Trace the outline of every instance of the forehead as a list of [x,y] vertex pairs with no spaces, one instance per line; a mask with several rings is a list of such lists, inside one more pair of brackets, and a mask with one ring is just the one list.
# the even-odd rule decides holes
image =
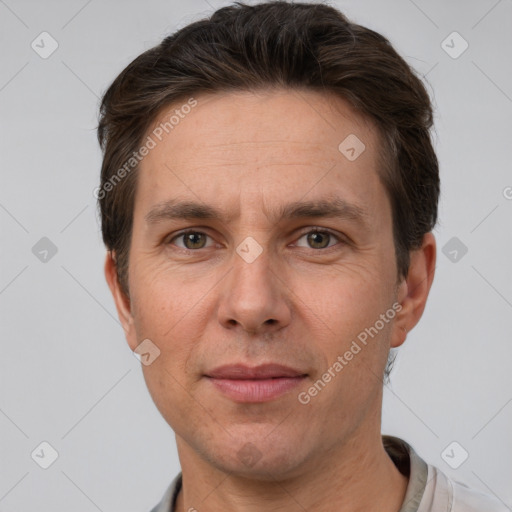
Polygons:
[[333,194],[338,187],[345,200],[367,207],[367,211],[378,209],[384,191],[377,174],[379,142],[377,131],[372,123],[359,114],[344,100],[331,94],[305,90],[275,90],[269,91],[204,94],[175,103],[162,111],[148,131],[147,136],[153,140],[155,146],[141,162],[136,199],[136,210],[142,208],[144,216],[150,207],[178,196],[224,207],[232,206],[239,209],[242,201],[247,207],[258,202],[267,204],[298,200],[306,195],[312,200]]
[[[194,107],[188,106],[193,102],[190,98],[181,100],[162,110],[148,131],[158,145],[173,145],[181,152],[193,153],[207,146],[213,155],[225,155],[231,151],[240,154],[234,144],[266,144],[269,155],[272,144],[282,147],[285,141],[292,152],[300,154],[315,148],[328,151],[327,157],[336,158],[340,156],[338,145],[349,135],[359,135],[366,145],[373,146],[378,140],[373,123],[358,112],[344,99],[329,92],[320,93],[312,90],[275,89],[271,90],[221,92],[213,94],[202,94],[193,98]],[[177,147],[184,139],[188,142],[185,146]]]

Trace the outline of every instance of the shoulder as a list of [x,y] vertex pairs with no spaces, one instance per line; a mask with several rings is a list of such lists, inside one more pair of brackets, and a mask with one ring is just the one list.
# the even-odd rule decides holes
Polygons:
[[468,487],[462,483],[448,479],[453,489],[453,512],[510,512],[510,509],[503,503],[494,497],[480,492],[474,489]]
[[436,483],[433,502],[437,505],[431,508],[432,512],[500,512],[510,512],[510,509],[503,503],[495,497],[470,488],[464,484],[450,478],[442,472],[439,468],[429,465],[429,480],[432,479]]
[[383,436],[383,440],[386,450],[399,469],[404,473],[409,473],[409,483],[405,498],[400,512],[511,512],[510,508],[496,497],[470,488],[464,484],[448,477],[441,469],[428,463],[420,457],[409,443],[396,437],[388,436]]

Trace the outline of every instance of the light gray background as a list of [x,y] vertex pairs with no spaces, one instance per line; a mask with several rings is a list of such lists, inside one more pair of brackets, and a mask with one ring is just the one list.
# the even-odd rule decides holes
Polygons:
[[[127,345],[102,273],[104,253],[92,190],[97,186],[101,156],[95,138],[98,98],[118,73],[142,51],[158,43],[165,35],[227,3],[213,0],[167,1],[48,1],[0,0],[0,149],[2,178],[0,191],[1,261],[0,279],[1,343],[0,370],[0,511],[147,511],[155,504],[179,469],[173,434],[153,404],[145,386],[140,366]],[[512,102],[512,2],[508,0],[457,1],[395,0],[336,1],[347,16],[388,36],[401,54],[428,80],[436,110],[436,145],[441,166],[442,190],[439,227],[435,230],[439,249],[435,280],[422,323],[409,334],[385,393],[383,431],[407,439],[423,457],[453,477],[495,495],[512,508],[512,395],[510,374],[512,301],[512,215],[511,126]],[[31,452],[44,440],[60,453],[56,462],[45,471],[32,460]],[[469,453],[469,458],[455,471],[440,457],[444,449],[455,440]],[[42,59],[30,46],[42,31],[48,31],[60,46],[48,59]],[[455,60],[446,53],[440,43],[455,30],[469,43],[469,48]],[[47,237],[58,247],[58,253],[44,264],[31,251],[40,238]],[[441,250],[455,236],[469,249],[454,263]]]

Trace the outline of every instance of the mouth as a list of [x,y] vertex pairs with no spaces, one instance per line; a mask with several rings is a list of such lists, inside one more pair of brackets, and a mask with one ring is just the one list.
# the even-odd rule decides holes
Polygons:
[[277,364],[268,364],[252,367],[238,364],[221,366],[209,372],[205,376],[218,391],[235,402],[244,403],[258,403],[273,400],[287,393],[300,384],[308,375],[297,369]]

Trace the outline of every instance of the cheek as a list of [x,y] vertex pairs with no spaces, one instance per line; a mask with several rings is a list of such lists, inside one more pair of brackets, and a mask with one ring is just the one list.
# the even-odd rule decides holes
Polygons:
[[[134,286],[132,298],[134,325],[138,340],[149,339],[157,346],[160,353],[158,357],[152,365],[144,367],[145,377],[151,392],[158,393],[166,386],[185,384],[187,363],[202,331],[201,323],[197,321],[197,315],[201,315],[202,305],[193,299],[193,292],[186,288],[178,294],[175,284],[165,280],[158,274],[152,274],[146,273],[147,278],[141,278],[138,285]],[[178,391],[170,389],[171,396]]]
[[329,273],[311,273],[296,281],[294,292],[299,299],[296,304],[306,312],[310,311],[311,322],[313,326],[316,318],[317,329],[323,328],[333,336],[345,339],[355,335],[362,329],[371,325],[391,306],[393,295],[387,278],[383,274],[387,269],[367,264],[350,264],[333,268]]
[[137,304],[134,320],[136,330],[140,339],[148,338],[154,342],[160,351],[158,358],[151,365],[142,367],[148,389],[157,407],[171,425],[179,425],[183,417],[188,417],[188,422],[192,421],[197,413],[189,408],[197,408],[197,404],[191,399],[197,380],[194,363],[198,356],[197,351],[201,345],[200,341],[204,336],[204,326],[198,317],[204,317],[204,306],[191,292],[178,294],[174,293],[164,280],[157,280],[139,292],[136,298]]
[[[382,372],[386,363],[389,344],[389,335],[395,313],[392,307],[393,297],[387,284],[378,279],[378,272],[360,273],[354,271],[341,274],[335,279],[326,280],[322,293],[310,294],[307,300],[310,311],[306,331],[310,333],[317,352],[322,354],[322,365],[303,391],[311,398],[311,407],[320,409],[327,408],[333,412],[325,426],[327,430],[335,425],[346,425],[362,420],[365,414],[374,407],[382,386]],[[380,318],[387,313],[386,322]]]
[[157,408],[168,423],[178,430],[185,417],[189,426],[197,415],[197,404],[191,399],[189,394],[184,392],[188,387],[182,375],[177,369],[172,367],[172,363],[163,354],[149,366],[143,366],[143,373],[147,388]]
[[[344,415],[356,410],[359,404],[363,402],[370,404],[375,400],[382,385],[381,374],[386,362],[389,345],[389,335],[395,313],[392,308],[393,296],[388,283],[382,276],[385,269],[369,266],[359,267],[351,266],[324,280],[315,280],[318,287],[312,288],[308,287],[302,290],[304,301],[307,305],[303,310],[307,316],[307,326],[305,330],[310,333],[316,351],[321,355],[322,364],[309,386],[321,380],[316,387],[322,389],[318,394],[317,407],[331,407],[333,403],[344,403],[343,409],[337,412],[337,421],[348,421]],[[385,321],[381,319],[381,314],[387,314]],[[324,390],[322,382],[329,381]],[[311,389],[313,395],[318,391]],[[331,373],[326,375],[330,368]]]
[[179,327],[181,320],[193,312],[195,303],[202,297],[198,290],[200,283],[199,279],[185,281],[181,279],[179,269],[171,271],[165,263],[165,258],[141,255],[138,259],[131,262],[130,271],[130,284],[132,292],[133,310],[136,324],[142,333],[148,332],[160,339],[173,331],[175,327]]

